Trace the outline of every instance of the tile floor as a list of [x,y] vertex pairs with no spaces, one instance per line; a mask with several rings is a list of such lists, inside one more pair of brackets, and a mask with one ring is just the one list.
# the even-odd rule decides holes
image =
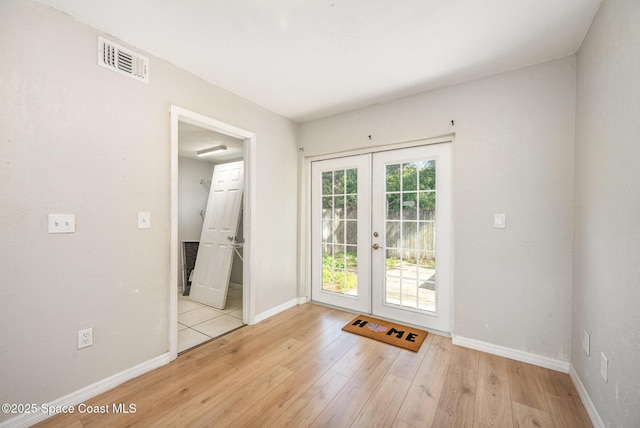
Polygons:
[[194,301],[180,292],[178,296],[178,352],[181,352],[242,326],[242,286],[233,284],[229,287],[225,309],[219,310]]

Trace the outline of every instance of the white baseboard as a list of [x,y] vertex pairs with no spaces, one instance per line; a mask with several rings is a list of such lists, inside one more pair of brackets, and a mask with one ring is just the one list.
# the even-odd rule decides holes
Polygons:
[[[75,406],[83,402],[115,387],[129,380],[162,366],[170,362],[170,355],[168,352],[164,354],[132,367],[86,387],[55,400],[40,407],[45,407],[49,409],[54,408],[68,406]],[[0,423],[0,428],[10,427],[15,428],[29,427],[54,415],[40,412],[36,413],[22,414],[13,418]]]
[[508,358],[565,373],[569,373],[569,363],[542,356],[493,344],[463,337],[453,335],[452,340],[453,344]]
[[605,425],[600,416],[597,410],[585,388],[573,365],[570,364],[569,375],[573,383],[577,390],[581,400],[589,416],[591,421],[595,428],[605,428]]
[[299,304],[299,300],[300,299],[296,298],[264,312],[255,315],[255,323],[257,323],[278,314]]

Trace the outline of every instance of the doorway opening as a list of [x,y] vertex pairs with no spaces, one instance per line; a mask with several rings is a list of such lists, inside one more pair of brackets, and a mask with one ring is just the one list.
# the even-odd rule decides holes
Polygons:
[[[243,140],[187,123],[179,122],[178,208],[178,234],[180,257],[178,285],[178,353],[182,352],[242,326],[242,268],[243,260],[242,251],[241,203],[242,186],[235,201],[220,199],[220,176],[226,172],[228,166],[235,166],[238,177],[242,182]],[[214,230],[213,235],[221,235],[222,245],[210,245],[207,224],[221,222],[215,214],[233,211],[230,227],[223,229],[221,233]],[[212,280],[219,291],[216,301],[207,298]],[[219,252],[206,251],[212,248],[220,248]],[[227,237],[232,237],[232,242],[225,241]],[[219,147],[218,151],[206,151]],[[196,281],[196,275],[202,279]]]
[[[175,359],[177,354],[246,324],[254,323],[252,275],[250,266],[253,186],[252,161],[255,144],[255,134],[172,105],[171,116],[171,263],[169,330],[169,339],[171,359]],[[202,236],[208,236],[216,212],[228,212],[218,207],[229,204],[217,198],[219,179],[230,167],[234,166],[235,175],[245,186],[235,196],[233,225],[225,227],[223,239],[231,238],[216,255],[203,249],[211,245],[201,245]],[[224,284],[223,293],[215,304],[202,296],[201,289],[193,293],[194,279],[199,286],[206,275],[210,285],[213,279],[217,286]],[[206,156],[198,156],[198,152],[206,152]]]

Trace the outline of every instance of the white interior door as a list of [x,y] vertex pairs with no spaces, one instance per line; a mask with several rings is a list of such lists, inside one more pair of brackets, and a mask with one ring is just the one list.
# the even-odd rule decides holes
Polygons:
[[370,212],[370,154],[312,162],[312,171],[312,300],[365,313],[370,313],[371,302],[370,291]]
[[238,227],[242,201],[244,175],[243,170],[244,162],[240,161],[215,166],[198,250],[190,292],[190,299],[220,309],[224,309],[229,283],[234,251],[235,240]]
[[434,144],[314,162],[312,169],[312,300],[449,333],[450,331],[451,293],[450,223],[451,215],[451,144]]
[[451,199],[451,167],[450,144],[434,144],[425,146],[382,152],[373,154],[372,165],[373,194],[372,201],[372,225],[374,233],[372,257],[372,312],[376,315],[449,333],[451,310],[451,247]]

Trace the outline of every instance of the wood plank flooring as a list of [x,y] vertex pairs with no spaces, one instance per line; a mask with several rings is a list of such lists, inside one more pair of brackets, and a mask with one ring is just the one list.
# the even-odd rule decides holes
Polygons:
[[[417,354],[342,331],[340,327],[353,318],[353,314],[305,303],[255,325],[242,328],[181,355],[172,363],[125,383],[86,402],[87,406],[106,406],[112,411],[103,414],[79,413],[57,415],[37,425],[41,427],[322,427],[468,427],[475,428],[498,427],[591,427],[590,420],[568,375],[507,359],[452,345],[450,339],[430,333]],[[122,414],[113,412],[113,404],[135,405],[135,413]]]

